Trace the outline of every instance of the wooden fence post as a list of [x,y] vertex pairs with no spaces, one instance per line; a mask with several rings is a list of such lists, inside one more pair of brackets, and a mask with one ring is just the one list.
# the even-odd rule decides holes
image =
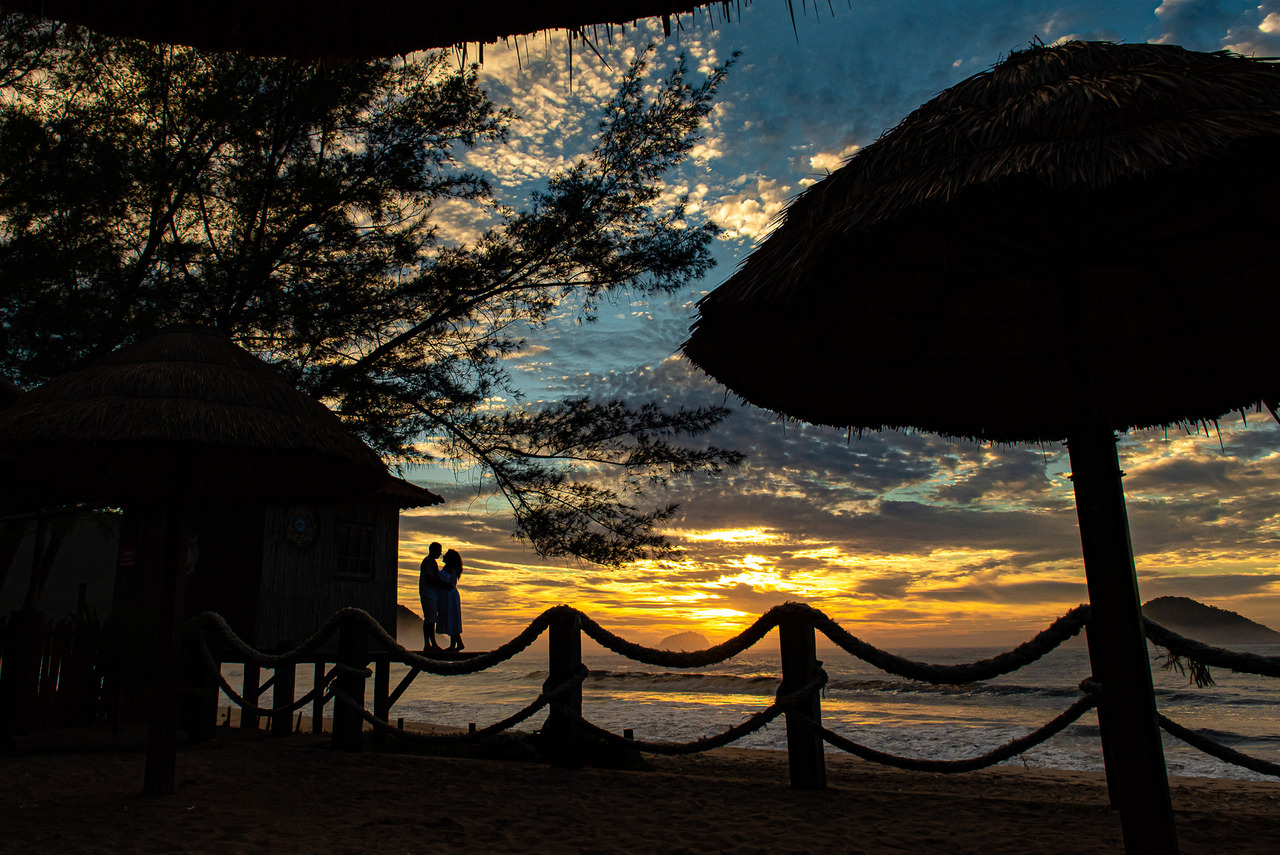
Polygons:
[[[359,753],[362,747],[363,719],[357,711],[352,709],[343,701],[335,697],[333,707],[333,734],[331,744],[334,749]],[[343,623],[339,631],[339,643],[338,662],[349,670],[364,669],[368,661],[365,628],[349,619]],[[354,701],[358,707],[363,708],[365,697],[365,677],[358,673],[345,673],[336,678],[336,687]]]
[[[258,701],[260,696],[261,670],[260,666],[254,663],[245,662],[243,668],[242,696],[246,702],[255,707],[259,705]],[[259,714],[251,708],[241,708],[240,729],[259,729]]]
[[[819,790],[826,788],[826,778],[823,739],[802,718],[821,724],[820,692],[815,692],[812,697],[790,712],[785,712],[790,778],[792,789]],[[800,615],[787,612],[779,623],[779,638],[783,678],[779,693],[784,695],[804,688],[813,678],[821,664],[817,659],[814,627]]]
[[[181,673],[181,688],[179,701],[180,729],[186,731],[191,742],[203,742],[216,738],[220,688],[217,678],[211,673],[193,644],[184,645]],[[215,664],[220,665],[215,655]]]
[[[324,693],[318,690],[312,701],[312,716],[311,729],[312,733],[323,733]],[[327,664],[323,659],[314,661],[314,688],[319,690],[327,673]]]
[[292,705],[294,700],[296,680],[296,662],[290,662],[276,667],[274,674],[272,707],[278,710],[271,715],[270,734],[276,737],[288,736],[291,732],[293,717],[291,711],[279,709]]
[[1178,847],[1142,616],[1115,437],[1111,429],[1098,429],[1070,435],[1068,445],[1091,612],[1090,643],[1101,647],[1090,655],[1102,688],[1101,716],[1105,729],[1104,752],[1109,784],[1116,786],[1111,798],[1119,805],[1125,849],[1130,853],[1177,853]]
[[[543,686],[544,693],[573,678],[581,666],[581,638],[579,614],[575,611],[564,609],[552,618],[549,627],[549,675]],[[563,768],[580,768],[583,763],[583,747],[581,729],[576,721],[552,706],[542,731],[551,764]],[[556,701],[580,715],[582,707],[581,684],[559,695]]]
[[0,737],[24,735],[29,733],[38,691],[41,649],[45,623],[42,613],[25,609],[13,612],[5,627],[4,656],[0,669]]
[[[385,655],[380,655],[375,665],[374,682],[374,716],[382,721],[389,721],[391,705],[390,700],[390,659]],[[376,750],[381,750],[385,747],[386,737],[386,731],[379,728],[374,730],[373,737],[373,745]]]
[[184,607],[183,589],[185,578],[191,508],[180,486],[172,491],[168,506],[161,515],[164,522],[160,555],[158,595],[159,608],[150,686],[148,735],[144,775],[144,795],[170,795],[174,790],[176,775],[179,670],[181,665],[180,629]]

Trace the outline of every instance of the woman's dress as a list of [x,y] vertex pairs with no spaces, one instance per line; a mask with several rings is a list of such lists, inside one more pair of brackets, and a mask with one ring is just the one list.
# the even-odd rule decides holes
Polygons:
[[448,588],[437,591],[437,632],[449,636],[457,636],[461,634],[462,628],[460,597],[457,588],[458,575],[447,568],[440,569],[439,576]]

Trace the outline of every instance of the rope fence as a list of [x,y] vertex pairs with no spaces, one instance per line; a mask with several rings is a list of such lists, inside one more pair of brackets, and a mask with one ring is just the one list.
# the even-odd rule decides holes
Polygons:
[[[1008,760],[1052,738],[1091,710],[1105,708],[1105,690],[1090,677],[1081,683],[1082,697],[1040,728],[975,757],[951,760],[899,756],[862,745],[823,726],[819,702],[829,679],[815,656],[814,636],[817,631],[845,652],[891,675],[938,685],[963,685],[1009,674],[1045,656],[1085,628],[1090,616],[1089,605],[1077,606],[1027,642],[997,656],[967,664],[941,665],[911,660],[880,649],[857,638],[818,609],[798,602],[772,607],[732,640],[698,651],[670,651],[646,647],[617,636],[577,609],[564,605],[545,610],[518,635],[494,650],[460,659],[437,659],[402,647],[369,613],[350,607],[335,613],[316,633],[292,650],[271,655],[257,650],[240,639],[221,616],[208,611],[196,618],[200,655],[227,696],[247,713],[281,717],[311,703],[319,707],[334,701],[334,746],[359,751],[361,730],[366,723],[377,733],[423,744],[453,744],[489,740],[549,708],[549,716],[540,733],[548,738],[551,761],[577,766],[581,739],[589,736],[609,745],[659,755],[693,754],[733,743],[786,716],[789,753],[810,752],[809,766],[792,764],[793,787],[818,788],[826,784],[821,758],[823,743],[868,761],[914,771],[949,773],[973,771]],[[774,629],[781,629],[783,680],[772,703],[722,732],[682,743],[638,740],[600,727],[582,716],[582,687],[590,672],[581,660],[581,634],[621,656],[649,665],[687,669],[715,665],[747,651]],[[551,632],[552,676],[534,701],[509,717],[469,733],[426,734],[403,730],[389,722],[390,705],[419,672],[445,677],[477,673],[514,658],[547,631]],[[322,677],[318,668],[315,688],[296,700],[265,708],[228,685],[208,644],[213,635],[249,665],[281,669],[308,661],[336,635],[348,651]],[[1184,658],[1206,674],[1209,666],[1280,678],[1280,658],[1225,650],[1183,637],[1146,619],[1146,636],[1179,663]],[[1280,777],[1280,765],[1242,754],[1159,715],[1159,724],[1166,732],[1208,755],[1262,774]],[[370,676],[369,643],[380,652],[379,668],[390,662],[404,663],[411,671],[393,695],[386,690],[385,677],[371,713],[364,705],[364,683]],[[796,781],[796,768],[808,768],[807,780]],[[292,675],[286,683],[292,693]]]
[[333,693],[339,701],[376,729],[395,734],[399,738],[418,743],[435,745],[451,743],[477,742],[489,739],[525,721],[566,693],[582,685],[590,672],[584,665],[575,675],[550,691],[541,693],[533,702],[514,714],[482,729],[466,733],[426,734],[403,730],[369,712],[366,708],[345,692],[338,690]]

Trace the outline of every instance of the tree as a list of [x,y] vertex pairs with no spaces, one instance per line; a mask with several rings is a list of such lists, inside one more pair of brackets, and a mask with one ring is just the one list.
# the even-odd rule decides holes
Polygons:
[[[24,55],[42,61],[42,73],[3,83],[0,131],[0,368],[24,384],[36,383],[175,321],[214,324],[328,404],[377,450],[403,464],[446,460],[487,469],[515,513],[516,532],[544,556],[574,556],[610,565],[669,550],[658,529],[676,506],[642,507],[635,495],[674,474],[717,471],[742,459],[735,451],[685,445],[724,418],[724,408],[664,409],[577,398],[534,409],[523,405],[503,362],[569,300],[589,319],[602,295],[621,289],[670,294],[709,269],[716,226],[685,221],[684,201],[662,208],[657,179],[688,155],[729,64],[693,83],[682,58],[656,87],[648,82],[648,51],[633,63],[603,115],[593,150],[515,210],[482,177],[463,168],[458,156],[469,147],[503,144],[511,117],[480,90],[475,69],[452,69],[444,55],[320,68],[283,60],[216,54],[54,31],[54,48]],[[469,244],[452,239],[438,214],[440,203],[461,199],[486,208],[492,225]],[[484,405],[499,395],[518,404],[495,414]],[[616,471],[622,483],[591,479],[600,468]]]

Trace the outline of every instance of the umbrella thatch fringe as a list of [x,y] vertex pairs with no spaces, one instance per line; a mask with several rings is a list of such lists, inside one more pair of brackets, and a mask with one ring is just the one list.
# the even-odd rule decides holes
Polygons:
[[596,25],[621,25],[649,18],[669,19],[680,14],[717,10],[727,21],[733,0],[526,0],[522,2],[443,4],[418,0],[191,0],[132,0],[128,3],[105,3],[100,0],[6,0],[6,6],[34,15],[84,26],[97,32],[165,44],[186,45],[209,50],[289,57],[332,63],[352,58],[401,56],[419,50],[489,43],[548,30],[566,30],[578,34]]
[[941,93],[849,159],[844,167],[797,196],[781,216],[773,233],[780,239],[766,241],[745,262],[733,288],[717,288],[703,303],[768,300],[779,304],[799,297],[796,279],[786,274],[804,267],[831,242],[934,205],[1010,180],[1029,181],[1046,190],[1098,189],[1218,156],[1245,140],[1265,137],[1274,141],[1280,121],[1280,66],[1226,52],[1196,52],[1172,45],[1120,45],[1103,42],[1071,42],[1053,46],[1035,45]]

